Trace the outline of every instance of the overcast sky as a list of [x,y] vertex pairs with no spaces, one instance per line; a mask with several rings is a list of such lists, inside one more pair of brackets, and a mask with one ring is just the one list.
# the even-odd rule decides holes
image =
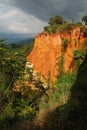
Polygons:
[[72,20],[73,18],[78,21],[79,20],[80,20],[82,16],[87,14],[87,0],[0,0],[0,32],[10,33],[14,33],[28,35],[38,33],[42,31],[44,26],[46,26],[48,22],[49,18],[50,18],[58,14],[59,15],[63,16],[65,19]]

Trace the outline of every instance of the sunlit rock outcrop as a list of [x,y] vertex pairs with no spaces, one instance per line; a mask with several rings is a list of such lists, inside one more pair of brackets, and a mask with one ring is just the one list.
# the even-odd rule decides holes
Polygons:
[[[30,56],[29,54],[27,58],[31,63],[32,65],[33,63],[34,70],[35,72],[39,72],[41,75],[42,76],[45,78],[49,75],[50,75],[51,79],[55,79],[55,75],[56,77],[59,73],[59,71],[57,71],[61,68],[58,68],[59,59],[63,54],[64,60],[64,64],[63,66],[64,72],[71,71],[73,71],[74,67],[74,61],[73,63],[74,56],[73,51],[76,49],[80,49],[81,45],[82,45],[85,38],[80,28],[76,28],[71,30],[71,33],[64,32],[64,33],[47,34],[43,33],[40,34],[35,37],[35,42],[34,47],[31,53],[30,52]],[[68,43],[69,42],[65,50],[64,51],[63,40],[66,39],[67,39]]]

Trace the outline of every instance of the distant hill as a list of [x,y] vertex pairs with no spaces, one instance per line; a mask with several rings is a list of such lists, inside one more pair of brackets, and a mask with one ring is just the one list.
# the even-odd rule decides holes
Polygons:
[[28,39],[19,41],[18,41],[11,43],[10,44],[11,47],[15,49],[16,48],[18,48],[24,46],[25,44],[29,44],[33,43],[33,38]]
[[18,48],[24,46],[22,45],[33,43],[34,38],[32,36],[31,38],[20,40],[17,39],[17,41],[9,42],[6,40],[8,39],[2,38],[0,44],[4,44],[12,47],[13,48]]
[[19,44],[32,43],[33,41],[33,37],[30,37],[32,38],[21,40],[13,42],[11,43],[14,44]]
[[16,44],[23,43],[31,43],[33,39],[35,34],[34,35],[30,34],[31,35],[19,34],[15,34],[7,33],[9,34],[5,33],[0,33],[0,39],[6,39],[5,42],[5,43],[9,44],[18,43]]

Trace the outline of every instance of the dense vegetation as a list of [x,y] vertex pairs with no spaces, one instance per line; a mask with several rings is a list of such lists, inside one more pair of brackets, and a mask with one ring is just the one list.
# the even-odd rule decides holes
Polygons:
[[[8,130],[18,128],[18,130],[21,125],[21,124],[26,122],[29,121],[31,122],[34,118],[38,109],[38,105],[41,97],[44,93],[45,95],[45,90],[43,87],[43,83],[40,79],[39,75],[37,76],[37,80],[34,79],[33,73],[33,69],[26,66],[26,62],[27,64],[28,62],[26,58],[27,56],[31,51],[33,47],[33,43],[25,44],[21,46],[18,45],[20,44],[7,45],[2,43],[3,41],[1,38],[0,51],[0,129],[4,129]],[[32,86],[37,86],[37,91],[32,90],[31,87]],[[27,84],[28,82],[28,86]]]
[[82,24],[84,23],[81,23],[84,22],[86,26],[87,24],[87,15],[86,15],[82,17],[82,21],[82,22],[79,22],[75,22],[74,20],[70,21],[66,20],[62,17],[58,15],[57,15],[54,17],[49,19],[49,23],[48,21],[49,26],[45,26],[44,28],[44,32],[50,34],[60,32],[66,32],[70,33],[72,28],[80,26],[84,25]]
[[[17,129],[19,130],[23,129],[30,130],[43,130],[41,129],[48,130],[87,130],[87,105],[86,100],[87,102],[87,95],[86,97],[87,91],[87,40],[85,40],[83,45],[81,49],[79,50],[74,50],[74,59],[75,69],[72,73],[68,72],[65,75],[63,69],[64,59],[64,54],[66,50],[69,43],[69,40],[65,37],[62,41],[63,51],[62,55],[58,60],[58,69],[60,75],[57,78],[57,82],[52,84],[49,76],[47,81],[48,87],[47,89],[44,89],[44,84],[38,75],[36,80],[34,77],[32,68],[26,68],[26,62],[27,62],[26,58],[27,56],[31,51],[33,47],[33,43],[31,44],[27,44],[20,46],[18,44],[8,45],[2,43],[3,39],[0,40],[0,129],[3,130],[13,130]],[[63,17],[59,16],[54,16],[56,17],[51,18],[49,22],[49,26],[45,27],[44,29],[45,33],[53,33],[61,31],[66,31],[69,33],[72,28],[79,25],[84,33],[84,36],[87,37],[87,28],[83,26],[81,22],[75,23],[71,23],[67,21],[65,21]],[[81,19],[87,24],[87,19],[85,16]],[[31,87],[32,85],[37,87],[36,91],[32,90]],[[50,85],[52,85],[51,88],[50,90]],[[75,44],[77,44],[76,41]]]
[[[27,53],[28,55],[30,50],[31,51],[33,44],[27,44],[21,47],[19,47],[19,45],[14,48],[14,46],[13,45],[9,46],[4,44],[0,44],[0,128],[6,127],[11,126],[17,124],[24,118],[31,118],[31,114],[33,116],[35,113],[35,108],[32,108],[32,100],[34,100],[33,97],[32,93],[29,94],[27,89],[26,87],[24,91],[25,92],[24,95],[20,92],[13,92],[14,84],[19,77],[22,77],[25,67]],[[30,94],[31,98],[29,100],[28,97]],[[27,92],[28,94],[26,94]]]

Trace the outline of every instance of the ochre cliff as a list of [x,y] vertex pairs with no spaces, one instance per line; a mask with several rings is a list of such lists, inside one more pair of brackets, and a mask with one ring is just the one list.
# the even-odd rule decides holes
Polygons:
[[[27,58],[30,62],[32,65],[33,63],[34,71],[37,72],[38,72],[42,75],[40,76],[47,77],[50,73],[51,79],[53,79],[59,74],[58,69],[59,69],[58,66],[58,61],[59,57],[61,57],[63,53],[64,57],[64,72],[71,71],[73,71],[74,67],[73,57],[74,57],[73,51],[76,49],[80,49],[81,45],[82,45],[85,38],[82,33],[80,28],[76,28],[72,30],[70,34],[68,33],[62,33],[50,34],[46,34],[42,33],[36,36],[35,38],[35,42],[34,47],[31,53]],[[64,51],[62,43],[64,38],[68,39],[69,43],[65,52]]]

